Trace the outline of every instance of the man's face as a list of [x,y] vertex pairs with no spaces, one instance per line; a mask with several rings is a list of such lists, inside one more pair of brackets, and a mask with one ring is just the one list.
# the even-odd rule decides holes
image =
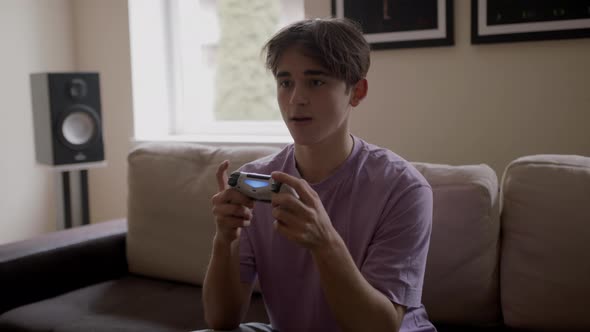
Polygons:
[[313,59],[304,55],[300,47],[291,47],[285,51],[279,60],[276,73],[277,91],[277,97],[282,116],[296,144],[309,145],[342,139],[346,139],[348,135],[348,121],[351,108],[350,102],[351,98],[351,92],[347,90],[345,82],[331,76],[326,69]]

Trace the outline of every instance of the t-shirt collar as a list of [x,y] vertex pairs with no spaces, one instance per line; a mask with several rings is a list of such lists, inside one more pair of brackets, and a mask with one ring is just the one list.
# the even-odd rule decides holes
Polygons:
[[[353,147],[351,152],[345,161],[329,176],[325,179],[317,183],[310,184],[314,190],[319,191],[325,190],[329,188],[333,185],[335,181],[338,181],[342,179],[342,173],[349,173],[352,171],[353,167],[361,149],[362,140],[351,134],[351,136],[353,139]],[[296,166],[295,153],[294,145],[291,145],[288,158],[289,161],[287,166],[288,173],[298,178],[302,178],[300,173]]]

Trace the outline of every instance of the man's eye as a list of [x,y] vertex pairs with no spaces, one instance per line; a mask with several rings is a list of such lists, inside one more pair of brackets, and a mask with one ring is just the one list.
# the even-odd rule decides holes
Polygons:
[[291,83],[290,81],[286,80],[279,82],[279,86],[283,88],[287,88],[290,87]]
[[312,80],[312,86],[321,86],[325,84],[325,82],[320,80]]

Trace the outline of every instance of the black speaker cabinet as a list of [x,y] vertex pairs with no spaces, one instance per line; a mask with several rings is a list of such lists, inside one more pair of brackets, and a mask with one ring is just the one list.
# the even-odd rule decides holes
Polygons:
[[104,157],[99,80],[99,73],[35,73],[30,76],[31,80],[32,100],[36,157],[39,163],[51,165],[64,165],[103,161]]

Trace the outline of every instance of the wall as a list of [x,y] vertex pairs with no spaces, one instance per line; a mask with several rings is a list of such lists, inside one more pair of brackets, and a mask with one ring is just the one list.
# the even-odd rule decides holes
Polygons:
[[0,59],[0,95],[4,105],[0,110],[0,147],[2,154],[0,165],[0,212],[0,243],[15,241],[57,229],[60,211],[58,174],[35,163],[29,81],[29,73],[52,71],[98,71],[101,76],[101,89],[104,137],[107,167],[89,170],[91,223],[126,216],[126,158],[133,133],[131,98],[131,77],[128,30],[127,1],[121,0],[98,1],[94,0],[57,0],[47,1],[29,0],[25,1],[11,0],[0,2],[0,40],[3,52]]
[[[353,132],[373,143],[389,148],[410,160],[454,164],[487,163],[500,175],[509,161],[526,154],[549,153],[590,155],[590,39],[565,40],[483,45],[475,46],[470,44],[470,1],[455,1],[455,46],[438,48],[420,48],[400,50],[382,50],[373,52],[371,69],[368,75],[369,87],[368,97],[355,111],[352,122]],[[322,17],[330,15],[330,0],[306,0],[306,17]]]
[[101,74],[101,94],[103,121],[103,130],[107,167],[89,170],[90,217],[92,223],[126,216],[127,189],[126,170],[126,157],[130,148],[133,134],[133,118],[132,107],[130,51],[127,0],[75,0],[72,5],[77,29],[76,40],[78,69],[97,71]]
[[[455,1],[455,47],[376,51],[372,55],[372,65],[369,75],[369,96],[355,112],[352,124],[354,133],[376,144],[389,148],[410,160],[454,164],[487,163],[500,175],[507,163],[518,156],[537,153],[570,153],[590,156],[590,60],[590,39],[532,42],[476,46],[470,45],[470,1]],[[124,0],[76,0],[74,9],[78,17],[78,59],[81,69],[100,70],[102,75],[103,107],[108,168],[90,172],[91,204],[91,219],[95,222],[126,215],[126,155],[130,146],[129,140],[133,133],[127,8]],[[306,17],[330,17],[330,0],[305,0]]]
[[[393,150],[410,160],[455,164],[472,163],[488,163],[500,174],[507,162],[520,155],[539,153],[572,153],[590,156],[590,60],[590,39],[551,41],[474,46],[469,43],[469,1],[455,1],[455,47],[376,51],[372,55],[372,65],[369,75],[369,96],[355,112],[352,125],[354,133],[372,142]],[[0,60],[0,95],[4,105],[0,110],[0,146],[2,153],[0,165],[0,212],[0,244],[56,229],[56,174],[35,165],[28,79],[29,72],[43,71],[92,70],[101,72],[101,82],[107,167],[89,171],[91,220],[95,222],[126,216],[126,157],[133,131],[127,0],[0,1],[0,41],[3,51]],[[330,15],[330,0],[305,0],[307,17],[321,17]]]
[[29,81],[29,74],[34,72],[55,71],[69,71],[75,69],[75,58],[73,42],[71,6],[69,0],[40,1],[36,0],[5,0],[0,2],[0,74],[0,99],[2,103],[0,110],[0,208],[2,215],[0,222],[0,243],[18,240],[55,229],[57,216],[56,192],[57,174],[45,167],[36,165],[33,135],[33,127]]

